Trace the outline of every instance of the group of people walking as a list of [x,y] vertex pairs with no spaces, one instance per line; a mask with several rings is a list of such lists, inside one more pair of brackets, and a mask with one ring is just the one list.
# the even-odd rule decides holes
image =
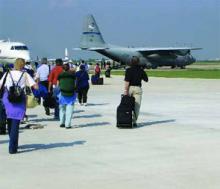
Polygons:
[[44,95],[38,96],[38,102],[41,103],[41,98],[43,98],[43,103],[45,110],[46,115],[50,115],[50,102],[55,103],[53,104],[54,110],[54,119],[60,120],[60,127],[71,128],[71,123],[74,106],[77,98],[78,98],[80,105],[87,105],[87,95],[89,88],[89,77],[88,73],[85,69],[84,64],[80,65],[80,70],[76,72],[74,70],[70,70],[70,66],[69,63],[63,63],[62,59],[56,59],[56,65],[52,70],[47,63],[47,59],[43,58],[40,66],[36,69],[36,74],[32,77],[25,68],[25,62],[23,58],[19,58],[15,60],[14,69],[9,69],[5,72],[0,81],[0,87],[2,95],[0,113],[5,113],[6,115],[9,138],[10,138],[9,145],[9,153],[12,154],[17,153],[18,146],[19,130],[19,126],[20,122],[24,119],[26,112],[26,94],[27,88],[32,89],[35,95],[37,91],[39,95],[40,94],[44,93]]
[[[29,74],[30,72],[28,65],[25,70],[25,63],[24,59],[18,58],[14,65],[14,69],[9,69],[5,72],[0,81],[0,91],[2,95],[0,106],[0,114],[6,113],[9,138],[9,153],[12,154],[17,153],[19,133],[19,125],[26,113],[26,96],[25,92],[27,87],[31,89],[35,95],[37,91],[41,91],[37,94],[45,94],[38,97],[38,102],[41,103],[41,98],[43,98],[43,105],[45,109],[45,114],[50,116],[50,103],[53,102],[54,112],[54,119],[59,120],[60,126],[67,129],[71,128],[71,122],[75,103],[77,99],[80,105],[85,106],[87,105],[87,96],[89,88],[89,75],[85,65],[81,63],[79,71],[71,70],[69,63],[63,63],[62,59],[56,59],[56,66],[51,69],[50,65],[47,64],[47,59],[43,57],[41,64],[36,70],[35,74],[31,75]],[[131,95],[135,97],[135,106],[134,110],[136,115],[133,119],[134,124],[136,124],[140,109],[142,96],[141,81],[143,80],[147,82],[148,80],[146,73],[139,65],[139,61],[138,57],[133,57],[131,60],[131,67],[126,70],[125,75],[125,88],[124,95]],[[101,74],[97,67],[95,68],[96,74]]]

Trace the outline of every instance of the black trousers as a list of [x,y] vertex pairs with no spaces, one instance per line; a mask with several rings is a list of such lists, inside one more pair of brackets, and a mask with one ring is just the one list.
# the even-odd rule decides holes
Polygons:
[[78,99],[79,103],[87,103],[87,96],[89,88],[89,86],[78,90]]
[[[39,83],[44,86],[48,89],[49,83],[46,79],[45,81],[40,81]],[[45,107],[45,111],[47,112],[48,115],[50,112],[50,111],[49,107]],[[39,100],[39,104],[41,100],[41,99],[40,97]]]

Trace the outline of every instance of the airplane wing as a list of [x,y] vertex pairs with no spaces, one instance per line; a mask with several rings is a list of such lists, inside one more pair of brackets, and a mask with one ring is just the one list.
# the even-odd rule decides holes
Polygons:
[[93,47],[87,48],[81,47],[83,48],[73,48],[73,50],[87,50],[92,51],[105,50],[110,49],[107,47]]
[[200,50],[203,48],[195,48],[181,47],[182,48],[174,47],[168,47],[166,48],[134,48],[135,50],[140,52],[151,51],[178,51],[193,50]]
[[165,55],[169,54],[184,55],[188,54],[190,51],[191,50],[199,50],[203,48],[197,48],[181,47],[168,47],[166,48],[133,48],[137,51],[143,54],[148,55],[154,54]]

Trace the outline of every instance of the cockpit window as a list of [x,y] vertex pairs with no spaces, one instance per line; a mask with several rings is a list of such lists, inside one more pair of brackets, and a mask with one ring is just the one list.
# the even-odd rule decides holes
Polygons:
[[27,46],[13,46],[12,45],[11,50],[28,50]]

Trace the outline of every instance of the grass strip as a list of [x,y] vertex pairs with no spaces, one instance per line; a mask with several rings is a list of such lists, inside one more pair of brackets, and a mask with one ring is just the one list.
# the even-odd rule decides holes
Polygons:
[[[189,69],[186,69],[182,70],[148,70],[146,71],[149,77],[157,77],[174,78],[192,78],[209,79],[220,79],[220,70],[214,70],[216,69],[211,70]],[[110,73],[113,75],[124,75],[125,71],[123,70],[114,70]]]

